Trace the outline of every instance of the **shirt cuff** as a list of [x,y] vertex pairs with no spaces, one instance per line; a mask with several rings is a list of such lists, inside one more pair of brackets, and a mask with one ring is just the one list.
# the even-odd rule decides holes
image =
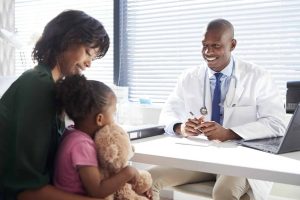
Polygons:
[[173,121],[167,125],[166,124],[165,131],[165,132],[170,135],[176,135],[178,134],[174,132],[174,125],[179,123],[183,123],[180,121]]

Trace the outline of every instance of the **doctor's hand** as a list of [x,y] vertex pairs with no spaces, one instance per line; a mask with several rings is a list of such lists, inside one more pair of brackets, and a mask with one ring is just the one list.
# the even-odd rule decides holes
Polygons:
[[174,130],[176,133],[185,137],[192,136],[196,136],[202,133],[200,129],[196,129],[196,127],[200,125],[200,124],[204,122],[204,117],[196,118],[196,117],[194,118],[189,118],[185,123],[177,124],[175,125]]
[[240,139],[242,138],[230,129],[227,129],[222,126],[216,122],[212,121],[202,122],[198,127],[195,128],[199,128],[206,137],[210,140],[217,140],[222,142],[224,141],[231,140]]

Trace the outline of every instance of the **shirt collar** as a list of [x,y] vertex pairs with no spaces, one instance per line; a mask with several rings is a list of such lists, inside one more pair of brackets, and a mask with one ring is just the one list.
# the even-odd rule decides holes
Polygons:
[[[231,56],[229,64],[219,73],[221,73],[227,77],[230,77],[232,75],[233,67],[233,57]],[[216,72],[212,70],[208,67],[207,66],[208,72],[208,76],[210,80],[213,76],[214,78],[214,75]]]

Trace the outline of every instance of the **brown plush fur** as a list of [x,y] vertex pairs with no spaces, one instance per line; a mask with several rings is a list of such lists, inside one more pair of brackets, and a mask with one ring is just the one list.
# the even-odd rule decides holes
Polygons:
[[[98,158],[100,165],[101,173],[103,173],[105,178],[109,177],[119,172],[123,168],[128,165],[128,161],[130,160],[134,153],[134,149],[130,142],[129,136],[121,127],[116,124],[105,125],[101,130],[96,133],[95,138],[96,147],[97,147]],[[147,200],[147,198],[141,195],[148,190],[149,190],[152,184],[152,179],[150,173],[144,170],[140,170],[140,178],[135,185],[132,185],[127,183],[114,194],[106,198],[106,200]]]

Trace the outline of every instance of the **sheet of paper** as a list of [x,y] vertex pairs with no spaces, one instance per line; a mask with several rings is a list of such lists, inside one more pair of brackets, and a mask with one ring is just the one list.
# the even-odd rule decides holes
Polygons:
[[183,145],[201,146],[208,146],[214,143],[214,141],[209,141],[206,137],[202,135],[197,135],[199,136],[191,136],[183,138],[179,139],[181,140],[176,141],[176,144]]

